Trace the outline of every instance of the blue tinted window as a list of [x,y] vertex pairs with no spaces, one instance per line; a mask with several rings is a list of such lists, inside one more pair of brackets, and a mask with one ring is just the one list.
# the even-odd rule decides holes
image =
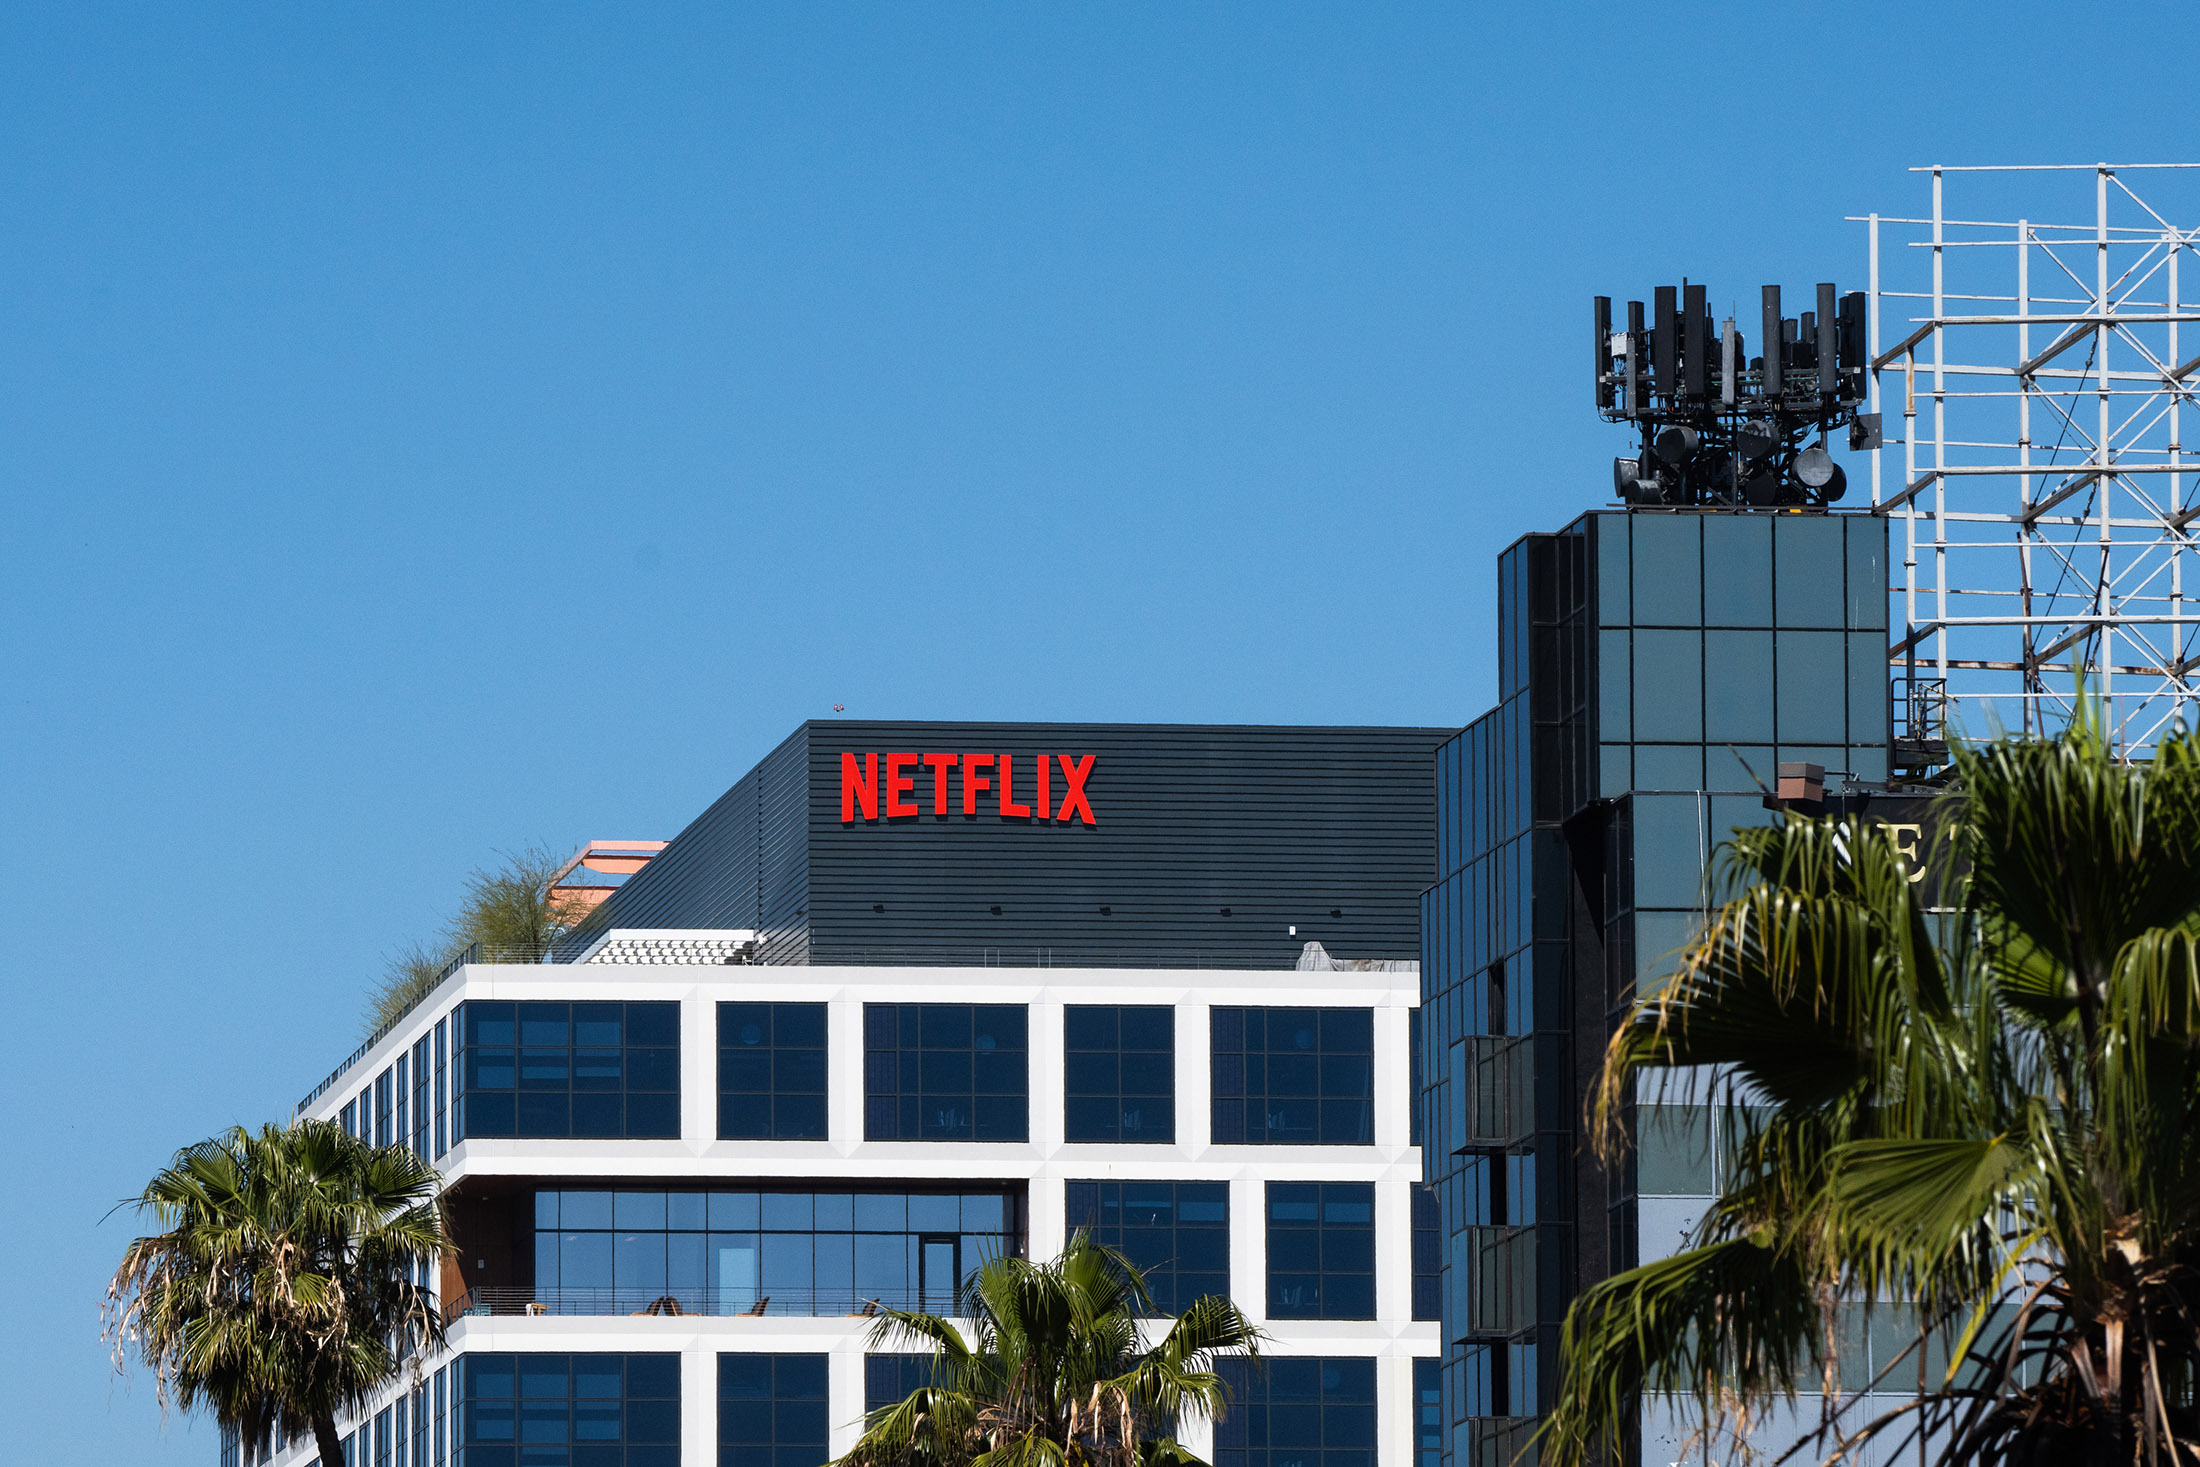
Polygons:
[[1368,1144],[1372,1142],[1372,1010],[1357,1008],[1218,1008],[1211,1009],[1212,1139],[1219,1144]]
[[1177,1315],[1204,1294],[1229,1295],[1228,1183],[1124,1182],[1071,1182],[1065,1187],[1067,1229],[1086,1229],[1097,1242],[1120,1249],[1142,1273],[1157,1311]]
[[1414,1412],[1413,1421],[1414,1467],[1441,1467],[1444,1438],[1441,1383],[1442,1362],[1435,1358],[1419,1358],[1412,1361]]
[[1778,624],[1783,627],[1841,628],[1844,618],[1845,546],[1842,520],[1831,516],[1782,516],[1775,520],[1775,604]]
[[1772,625],[1772,580],[1771,521],[1763,516],[1709,515],[1703,517],[1704,621],[1706,626],[1768,628]]
[[1695,907],[1701,903],[1705,827],[1700,801],[1695,795],[1640,795],[1633,798],[1635,904],[1639,907]]
[[823,1003],[722,1003],[718,1005],[719,1137],[723,1139],[819,1140],[827,1138],[827,1012]]
[[677,1354],[523,1354],[466,1354],[457,1362],[453,1464],[461,1467],[675,1467],[680,1461],[679,1358]]
[[1374,1188],[1368,1183],[1270,1183],[1266,1186],[1268,1313],[1274,1319],[1374,1319]]
[[1019,1005],[912,1004],[866,1004],[865,1009],[865,1135],[867,1140],[939,1140],[1024,1141],[1028,1139],[1028,1093],[1026,1009]]
[[1239,1357],[1222,1358],[1215,1366],[1234,1404],[1215,1428],[1215,1467],[1361,1467],[1376,1467],[1375,1361],[1370,1357],[1298,1356],[1249,1361]]
[[1862,632],[1848,636],[1848,657],[1849,739],[1858,744],[1884,744],[1891,735],[1891,675],[1884,632]]
[[1708,743],[1763,744],[1774,740],[1772,696],[1774,680],[1773,634],[1768,631],[1711,630],[1705,633],[1704,660],[1704,736]]
[[992,1190],[953,1192],[662,1191],[546,1190],[534,1194],[534,1280],[531,1288],[475,1290],[475,1304],[493,1313],[531,1311],[567,1315],[782,1315],[827,1317],[875,1312],[878,1307],[923,1308],[947,1304],[956,1286],[988,1259],[1017,1253],[1021,1230],[1020,1195],[995,1186]]
[[1440,1319],[1442,1250],[1442,1220],[1440,1203],[1434,1188],[1415,1184],[1410,1190],[1412,1211],[1412,1318],[1419,1320]]
[[1174,1141],[1174,1009],[1168,1006],[1069,1006],[1065,1007],[1065,1139],[1071,1142],[1135,1142],[1166,1143]]
[[1660,745],[1635,745],[1634,754],[1634,788],[1648,791],[1693,791],[1701,788],[1704,770],[1704,747],[1696,744]]
[[1843,743],[1847,700],[1844,641],[1841,633],[1830,631],[1782,631],[1778,637],[1777,657],[1778,737],[1781,743]]
[[1598,733],[1603,740],[1624,741],[1632,737],[1630,634],[1623,630],[1604,630],[1598,636]]
[[1698,515],[1649,514],[1632,516],[1633,556],[1633,624],[1637,626],[1697,626],[1701,624],[1701,547]]
[[934,1358],[930,1355],[875,1353],[865,1355],[865,1416],[899,1404],[917,1390],[929,1387],[933,1382]]
[[1626,626],[1630,620],[1628,519],[1624,516],[1598,516],[1592,520],[1597,568],[1597,615],[1601,626]]
[[722,1354],[718,1357],[718,1467],[815,1467],[830,1456],[829,1356],[823,1354]]
[[1888,613],[1887,542],[1889,523],[1871,515],[1847,517],[1847,625],[1852,628],[1885,631]]
[[471,1137],[677,1139],[679,1135],[679,1004],[675,1003],[468,1003],[460,1006],[454,1143]]
[[1696,631],[1649,630],[1634,633],[1634,730],[1638,741],[1695,742],[1702,738],[1703,671],[1702,634]]

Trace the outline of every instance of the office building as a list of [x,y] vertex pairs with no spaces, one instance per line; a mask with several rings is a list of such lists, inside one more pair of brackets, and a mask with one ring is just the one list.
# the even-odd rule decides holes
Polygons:
[[[1906,797],[1887,788],[1891,732],[1885,523],[1871,514],[1686,509],[1600,511],[1513,544],[1499,559],[1500,703],[1437,751],[1438,876],[1423,907],[1424,1153],[1445,1221],[1443,1452],[1453,1467],[1493,1467],[1512,1460],[1554,1398],[1564,1311],[1578,1290],[1616,1271],[1678,1250],[1715,1189],[1710,1112],[1687,1106],[1645,1107],[1633,1117],[1638,1153],[1608,1172],[1588,1154],[1582,1116],[1607,1040],[1636,990],[1656,983],[1701,921],[1707,861],[1733,829],[1772,821],[1764,801],[1782,761],[1821,765],[1828,785],[1898,812]],[[1646,1406],[1639,1460],[1663,1463],[1678,1446],[1677,1431],[1655,1401]]]
[[[918,1362],[868,1347],[878,1307],[951,1311],[956,1285],[989,1255],[1052,1256],[1082,1226],[1140,1262],[1162,1310],[1225,1291],[1269,1332],[1268,1367],[1227,1366],[1237,1402],[1223,1427],[1187,1439],[1219,1467],[1281,1467],[1319,1449],[1321,1467],[1400,1467],[1434,1448],[1440,1231],[1415,1138],[1421,897],[1437,861],[1430,759],[1450,730],[835,723],[806,724],[614,890],[548,963],[464,963],[300,1105],[378,1144],[409,1144],[443,1172],[457,1249],[439,1281],[451,1322],[449,1347],[351,1421],[354,1467],[814,1467],[853,1445],[865,1411],[907,1392]],[[285,1466],[312,1459],[303,1441],[275,1454]]]

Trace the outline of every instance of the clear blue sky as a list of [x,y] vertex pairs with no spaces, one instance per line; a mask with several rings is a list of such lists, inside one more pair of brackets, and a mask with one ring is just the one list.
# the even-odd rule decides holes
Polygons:
[[101,1215],[183,1142],[286,1111],[347,1049],[384,954],[440,922],[468,869],[504,846],[671,834],[802,718],[828,716],[1462,723],[1491,699],[1493,552],[1603,499],[1620,437],[1586,407],[1586,302],[1690,275],[1740,297],[1761,281],[1862,283],[1861,235],[1841,215],[1919,207],[1914,162],[2159,160],[2190,90],[2191,11],[2130,5],[2112,77],[2078,72],[2048,43],[2076,9],[1910,5],[1154,7],[13,7],[0,17],[0,729],[14,916],[1,958],[13,1041],[0,1074],[0,1406],[11,1462],[213,1463],[212,1430],[159,1419],[148,1382],[113,1383],[97,1339],[100,1289],[131,1229]]

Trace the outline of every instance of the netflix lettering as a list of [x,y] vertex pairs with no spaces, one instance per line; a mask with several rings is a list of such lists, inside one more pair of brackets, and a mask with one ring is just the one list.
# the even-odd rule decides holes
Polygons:
[[841,817],[843,822],[909,819],[926,813],[933,816],[990,814],[1009,819],[1098,824],[1087,790],[1096,755],[922,752],[841,753]]

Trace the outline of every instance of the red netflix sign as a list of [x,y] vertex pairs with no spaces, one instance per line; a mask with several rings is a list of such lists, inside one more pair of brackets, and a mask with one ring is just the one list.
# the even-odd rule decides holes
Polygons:
[[[982,798],[989,812],[1005,818],[1098,824],[1086,790],[1097,756],[901,752],[856,754],[841,753],[841,816],[843,823],[910,818],[921,814],[977,816]],[[929,809],[920,804],[920,791],[929,794]]]

